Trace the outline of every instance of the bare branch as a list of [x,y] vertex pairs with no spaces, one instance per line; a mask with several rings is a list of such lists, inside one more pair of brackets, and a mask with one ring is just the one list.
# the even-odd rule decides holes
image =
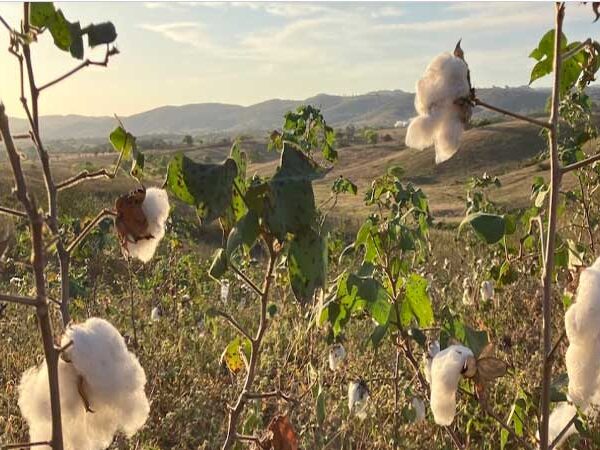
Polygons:
[[[18,134],[12,135],[13,140],[31,139],[31,135],[28,133],[21,133],[23,134]],[[2,137],[0,135],[0,142],[2,141]]]
[[28,297],[6,294],[0,294],[0,301],[2,301],[14,303],[21,304],[29,306],[37,306],[39,303],[37,299],[32,297]]
[[94,61],[87,59],[73,69],[61,76],[56,79],[49,82],[39,87],[38,90],[40,92],[60,82],[73,75],[79,71],[87,67],[92,65],[106,67],[109,61],[109,57],[119,53],[116,48],[109,48],[107,43],[107,48],[104,60],[100,61]]
[[540,127],[548,129],[551,127],[550,123],[529,117],[518,114],[489,104],[484,102],[477,98],[475,98],[472,100],[475,105],[480,106],[505,115],[527,122],[534,124]]
[[230,324],[234,328],[244,336],[250,340],[251,341],[253,341],[253,338],[248,331],[245,330],[232,316],[225,312],[220,310],[214,310],[215,314],[216,314],[222,317],[227,320]]
[[561,335],[554,345],[550,352],[547,356],[546,359],[551,360],[553,359],[556,352],[559,347],[566,337],[566,331],[563,331]]
[[71,243],[66,246],[66,252],[69,254],[78,246],[93,229],[97,225],[106,217],[115,217],[116,213],[112,211],[107,209],[103,209],[82,231]]
[[287,394],[278,389],[273,391],[260,393],[256,392],[252,393],[253,392],[248,392],[243,395],[248,399],[259,399],[278,398],[282,399],[289,403],[296,403],[296,400]]
[[22,218],[27,218],[28,216],[26,213],[9,208],[0,206],[0,213],[8,215],[10,215]]
[[600,154],[599,154],[592,156],[583,160],[563,167],[561,169],[562,174],[563,174],[576,170],[580,169],[592,164],[597,161],[600,160]]
[[29,448],[37,446],[48,446],[52,447],[52,442],[50,441],[41,441],[43,442],[25,443],[13,444],[9,444],[2,446],[2,450],[9,450],[16,449]]
[[13,29],[12,28],[2,16],[0,16],[0,24],[1,22],[10,33],[13,33]]
[[85,181],[104,178],[111,179],[115,178],[122,161],[124,153],[124,149],[120,153],[114,168],[112,172],[110,172],[106,169],[101,169],[94,172],[90,172],[85,170],[78,174],[61,182],[56,185],[57,192],[77,185]]

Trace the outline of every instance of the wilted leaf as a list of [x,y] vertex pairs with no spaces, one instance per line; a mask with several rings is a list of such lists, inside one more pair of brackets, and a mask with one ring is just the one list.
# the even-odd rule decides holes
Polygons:
[[117,212],[117,217],[115,221],[115,225],[120,239],[121,245],[127,250],[127,243],[134,243],[140,240],[153,238],[148,232],[148,222],[146,217],[142,208],[142,204],[146,195],[145,189],[139,189],[128,194],[122,196],[117,199],[115,207]]
[[250,356],[251,348],[251,342],[246,338],[237,337],[228,344],[223,353],[221,359],[226,365],[229,370],[234,374],[239,372],[245,368],[245,360],[248,361]]
[[93,48],[98,45],[109,44],[115,41],[117,37],[115,26],[110,22],[103,22],[105,23],[93,24],[85,28],[83,32],[88,35],[88,45]]
[[279,415],[272,419],[267,429],[267,436],[261,441],[261,445],[264,449],[275,450],[297,450],[299,449],[297,436],[287,416]]
[[291,287],[297,301],[303,305],[310,301],[313,297],[315,290],[320,287],[324,287],[326,281],[328,253],[327,252],[327,241],[325,237],[309,229],[305,232],[296,235],[291,241],[288,256],[288,270]]
[[508,368],[507,364],[503,361],[494,357],[484,357],[477,360],[477,371],[479,376],[483,381],[488,382],[505,375]]
[[171,192],[182,201],[196,207],[198,217],[202,223],[208,223],[223,215],[230,204],[232,196],[233,182],[237,174],[237,167],[234,160],[228,159],[222,164],[203,164],[194,162],[183,154],[179,154],[171,160],[168,167],[166,184]]

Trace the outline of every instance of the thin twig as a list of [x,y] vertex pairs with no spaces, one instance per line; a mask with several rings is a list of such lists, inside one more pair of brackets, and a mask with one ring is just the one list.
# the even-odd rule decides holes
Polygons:
[[118,50],[115,48],[110,49],[107,44],[107,49],[104,60],[100,61],[94,61],[87,59],[73,69],[61,76],[39,87],[38,91],[42,91],[60,82],[73,75],[79,71],[91,65],[106,67],[109,61],[111,55],[118,54]]
[[66,250],[67,254],[71,254],[72,252],[94,228],[97,225],[104,219],[108,217],[115,217],[116,213],[113,211],[107,209],[103,209],[82,231],[71,243],[67,245]]
[[[21,133],[23,134],[18,134],[12,135],[13,140],[17,140],[30,139],[31,137],[32,136],[28,133]],[[0,142],[2,141],[2,137],[0,135]]]
[[29,297],[21,296],[6,294],[0,294],[0,301],[15,303],[30,306],[38,306],[39,303],[37,299],[33,297]]
[[593,39],[589,38],[577,46],[567,52],[566,52],[561,56],[562,62],[566,61],[567,60],[578,53],[583,49],[592,45],[592,40]]
[[232,327],[236,329],[240,333],[251,341],[253,341],[253,338],[250,333],[243,328],[232,316],[225,312],[220,310],[215,310],[214,312],[228,321]]
[[546,359],[551,360],[553,359],[556,352],[560,345],[566,337],[566,332],[564,329],[561,335],[556,342],[552,348]]
[[289,403],[296,403],[296,400],[289,395],[285,393],[278,389],[273,391],[260,393],[256,392],[252,393],[253,392],[248,392],[243,395],[248,399],[258,399],[275,398],[279,398],[284,400]]
[[581,161],[565,166],[561,168],[561,173],[563,174],[576,170],[580,169],[592,164],[597,161],[600,160],[600,153],[595,155],[587,158]]
[[102,179],[100,178],[114,179],[116,176],[124,155],[124,149],[120,153],[114,168],[112,172],[111,172],[106,169],[101,169],[94,172],[90,172],[85,170],[78,174],[72,177],[58,183],[56,186],[57,192],[77,185],[85,181],[89,180]]
[[257,295],[261,297],[264,296],[263,290],[262,292],[261,289],[257,287],[255,283],[238,268],[232,263],[230,265],[233,271],[254,291]]
[[9,444],[2,446],[2,450],[8,450],[17,449],[28,448],[38,446],[52,446],[52,442],[50,441],[40,441],[42,442],[27,443],[13,444]]
[[536,119],[522,115],[494,106],[482,101],[478,98],[475,98],[472,100],[475,105],[483,107],[517,119],[531,123],[543,128],[549,129],[552,126],[547,122]]
[[550,445],[548,446],[549,450],[553,450],[557,444],[558,444],[564,435],[568,432],[569,428],[573,425],[576,420],[578,416],[576,413],[573,417],[561,431],[554,439]]
[[29,216],[24,212],[19,211],[9,208],[0,206],[0,213],[8,215],[10,215],[22,218],[26,218]]

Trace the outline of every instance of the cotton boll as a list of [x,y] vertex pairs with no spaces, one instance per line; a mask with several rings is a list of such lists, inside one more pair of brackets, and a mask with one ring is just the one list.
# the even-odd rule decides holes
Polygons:
[[161,306],[154,306],[151,312],[151,320],[154,322],[160,321],[160,320],[162,317],[162,309],[159,307]]
[[220,282],[220,293],[221,301],[225,303],[228,301],[229,295],[230,284],[229,280],[223,278]]
[[[552,412],[549,417],[549,442],[553,442],[576,414],[578,414],[576,408],[572,405],[566,402],[561,402]],[[571,425],[567,431],[563,435],[553,448],[559,448],[568,437],[576,433],[576,429],[574,425]]]
[[464,123],[461,121],[460,114],[456,109],[456,105],[452,105],[444,108],[434,134],[434,142],[436,153],[435,163],[439,164],[451,158],[458,151],[460,144],[460,139],[464,130]]
[[424,420],[426,415],[424,402],[419,398],[417,397],[413,397],[411,401],[411,403],[412,407],[415,412],[415,420],[416,422],[420,422]]
[[363,420],[367,417],[367,410],[369,395],[369,390],[364,380],[357,380],[349,383],[348,388],[348,405],[350,413]]
[[597,324],[600,322],[600,271],[593,266],[586,269],[581,273],[576,297],[576,301],[568,310],[565,316],[565,324],[566,332],[570,342],[582,342],[590,340],[596,337],[600,333],[600,329]]
[[597,339],[589,345],[581,346],[583,345],[570,344],[565,355],[566,365],[569,381],[568,390],[570,400],[578,406],[584,409],[588,407],[590,402],[594,402],[594,395],[600,391],[599,375],[600,373],[600,344]]
[[434,144],[434,136],[439,123],[439,115],[423,115],[415,117],[411,120],[406,133],[405,144],[409,147],[422,150],[431,146]]
[[471,306],[475,304],[475,301],[473,293],[473,289],[469,286],[464,290],[463,294],[462,303],[466,306]]
[[330,348],[329,352],[328,359],[330,370],[334,371],[338,370],[341,366],[346,357],[346,353],[345,349],[341,343],[336,343]]
[[480,291],[481,299],[484,301],[488,301],[494,298],[494,287],[492,282],[487,280],[481,283]]
[[423,356],[423,360],[424,372],[426,380],[431,385],[431,370],[432,360],[440,351],[440,346],[439,341],[435,340],[430,343],[428,347],[428,352]]
[[157,188],[148,188],[145,192],[145,197],[142,203],[141,207],[148,223],[147,234],[151,238],[144,238],[140,239],[135,242],[127,241],[126,253],[133,257],[138,259],[143,262],[148,262],[153,256],[159,244],[165,233],[165,226],[169,212],[169,205],[168,196],[165,190]]
[[473,355],[472,351],[466,347],[459,345],[452,345],[440,352],[433,358],[431,366],[431,407],[434,417],[435,422],[440,425],[450,425],[453,421],[456,411],[456,392],[463,368],[468,357]]

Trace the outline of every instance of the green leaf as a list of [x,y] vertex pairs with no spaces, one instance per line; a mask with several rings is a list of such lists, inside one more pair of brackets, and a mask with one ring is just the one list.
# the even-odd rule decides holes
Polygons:
[[145,157],[143,153],[137,150],[136,146],[134,146],[133,157],[133,161],[130,173],[132,177],[133,177],[140,181],[142,180],[145,161]]
[[401,307],[401,322],[404,327],[409,326],[413,317],[417,320],[420,327],[426,327],[432,324],[434,320],[433,311],[430,298],[427,293],[427,289],[428,283],[426,279],[417,274],[411,274],[406,281],[404,288],[404,298]]
[[208,223],[223,215],[231,202],[233,186],[233,182],[237,174],[237,166],[234,160],[228,159],[222,164],[203,164],[194,162],[183,154],[173,157],[168,166],[166,185],[175,196],[184,202],[196,207],[198,217],[201,223]]
[[122,126],[117,126],[111,133],[109,137],[111,143],[116,151],[123,152],[123,158],[127,159],[131,157],[135,145],[136,139],[132,134],[127,132]]
[[39,28],[46,27],[55,20],[56,15],[56,11],[54,6],[52,2],[32,2],[30,5],[30,23],[34,26]]
[[334,182],[332,186],[332,192],[336,194],[345,193],[351,193],[356,196],[358,190],[357,186],[350,180],[340,175]]
[[326,281],[328,253],[327,252],[327,243],[325,237],[311,230],[296,235],[290,243],[288,258],[288,270],[291,287],[297,301],[303,305],[310,301],[313,297],[315,290],[319,287],[324,287]]
[[[226,231],[232,229],[236,222],[240,220],[248,211],[244,197],[247,194],[248,188],[246,180],[247,162],[246,153],[241,150],[240,144],[237,140],[232,146],[229,157],[235,162],[237,170],[237,174],[234,180],[231,203],[227,209],[222,219],[222,223]],[[256,213],[261,213],[257,209]]]
[[71,36],[71,44],[69,48],[70,53],[73,57],[81,60],[84,56],[84,50],[81,27],[79,21],[74,23],[70,23],[69,25]]
[[[388,299],[388,294],[381,284],[374,277],[367,277],[363,278],[352,274],[347,277],[346,285],[342,291],[341,303],[353,312],[365,309],[369,312],[371,316],[379,325],[383,325],[387,324],[390,311],[391,305]],[[338,289],[338,297],[340,292]]]
[[105,44],[109,44],[115,41],[117,37],[115,26],[110,22],[103,22],[105,23],[93,24],[85,28],[83,32],[88,35],[88,45],[92,48],[96,46]]
[[371,334],[369,338],[371,342],[374,347],[378,347],[383,339],[387,333],[388,329],[388,325],[377,325]]
[[247,252],[253,246],[258,236],[259,230],[258,216],[255,211],[251,210],[246,213],[230,232],[227,241],[227,255],[229,259],[237,249],[242,246]]
[[325,420],[326,415],[325,408],[325,395],[320,384],[319,384],[317,397],[316,398],[316,403],[315,407],[316,415],[317,422],[319,426],[322,426]]
[[227,270],[228,266],[228,262],[226,253],[224,249],[218,249],[214,254],[212,263],[209,269],[209,276],[214,279],[218,281],[221,279]]
[[482,350],[489,343],[487,331],[483,331],[475,330],[468,326],[464,326],[465,334],[465,345],[472,350],[475,357],[478,357]]
[[324,171],[319,168],[300,151],[289,145],[284,144],[280,167],[269,183],[270,191],[269,206],[265,212],[265,219],[270,231],[281,240],[285,239],[287,233],[298,233],[310,227],[314,222],[316,216],[315,199],[311,181],[324,175]]
[[474,230],[483,240],[489,244],[493,244],[501,240],[505,236],[506,221],[503,216],[481,212],[477,212],[467,216],[461,223],[459,227],[459,235],[465,224],[470,224]]

